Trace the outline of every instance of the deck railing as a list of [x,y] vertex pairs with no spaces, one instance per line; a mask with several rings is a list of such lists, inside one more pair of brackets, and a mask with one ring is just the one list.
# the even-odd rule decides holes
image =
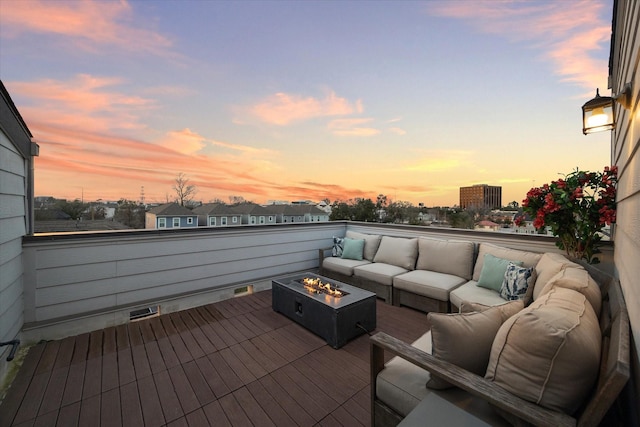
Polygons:
[[[272,277],[318,268],[318,249],[331,246],[333,236],[343,236],[347,229],[365,233],[405,236],[424,236],[489,243],[535,252],[558,251],[552,238],[545,236],[399,225],[339,221],[322,223],[306,223],[216,228],[39,235],[25,237],[23,243],[24,287],[24,338],[29,341],[59,338],[127,322],[130,318],[147,310],[151,313],[157,308],[163,314],[232,297],[245,289],[256,291],[270,288]],[[602,257],[605,270],[612,259],[612,247],[606,247]]]

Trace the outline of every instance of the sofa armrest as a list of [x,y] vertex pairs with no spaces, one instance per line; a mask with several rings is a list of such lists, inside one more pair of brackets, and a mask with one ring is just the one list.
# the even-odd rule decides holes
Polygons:
[[380,332],[370,338],[371,354],[371,374],[372,400],[375,400],[375,383],[378,373],[384,368],[384,350],[400,357],[428,371],[432,374],[486,401],[499,409],[504,416],[512,423],[521,420],[534,425],[552,426],[576,426],[576,420],[568,415],[557,411],[549,410],[518,397],[482,377],[467,371],[457,366],[426,353],[398,339]]
[[319,263],[319,270],[322,275],[322,268],[324,259],[327,251],[331,251],[332,249],[332,247],[328,247],[326,248],[322,248],[318,249]]

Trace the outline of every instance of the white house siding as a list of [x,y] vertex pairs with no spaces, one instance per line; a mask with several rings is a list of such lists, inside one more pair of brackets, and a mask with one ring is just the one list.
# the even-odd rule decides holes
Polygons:
[[[152,231],[123,232],[111,235],[70,235],[53,239],[42,236],[29,237],[23,244],[25,264],[25,333],[32,329],[57,322],[116,311],[128,312],[131,307],[154,304],[184,295],[228,288],[280,275],[317,268],[318,264],[318,248],[331,246],[333,235],[344,235],[344,223],[334,223],[320,228],[313,225],[298,227],[279,226],[184,229],[171,233]],[[108,326],[92,324],[92,329]]]
[[[22,252],[22,238],[26,233],[26,179],[28,169],[25,161],[4,132],[0,131],[0,341],[7,341],[12,340],[18,336],[23,324],[23,277]],[[9,365],[6,361],[10,346],[0,348],[0,378],[3,378]]]
[[640,364],[637,357],[640,351],[640,193],[640,75],[638,71],[640,44],[640,2],[633,0],[619,0],[615,17],[616,23],[612,56],[613,63],[611,79],[612,91],[616,95],[628,81],[633,83],[632,106],[628,111],[617,104],[618,123],[612,135],[612,161],[619,169],[617,224],[614,231],[615,251],[614,259],[627,304],[635,347],[634,367],[636,390],[636,396],[640,395]]

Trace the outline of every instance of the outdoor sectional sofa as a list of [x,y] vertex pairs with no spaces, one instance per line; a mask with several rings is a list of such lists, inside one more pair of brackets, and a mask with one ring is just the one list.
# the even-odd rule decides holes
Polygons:
[[[427,312],[448,312],[457,308],[463,300],[491,305],[505,301],[499,294],[500,283],[493,287],[482,287],[481,275],[487,253],[496,258],[521,261],[523,267],[534,267],[543,254],[515,250],[485,243],[477,244],[473,242],[420,237],[412,238],[385,236],[347,231],[345,239],[334,238],[334,247],[319,250],[320,274],[324,276],[372,291],[388,303],[407,306]],[[351,253],[345,257],[340,246],[353,241],[364,241],[361,255]],[[334,256],[325,256],[331,248]]]
[[[371,337],[371,410],[373,426],[424,425],[426,419],[434,425],[599,425],[630,377],[629,321],[619,281],[587,265],[575,263],[556,253],[532,253],[484,243],[440,240],[422,237],[408,238],[367,235],[348,231],[346,237],[364,243],[360,261],[357,253],[323,258],[320,274],[372,290],[388,302],[410,306],[426,311],[430,330],[410,345],[381,332]],[[342,249],[351,251],[355,244],[345,239]],[[385,363],[385,352],[397,356]],[[501,270],[503,277],[496,277],[494,270]],[[497,288],[496,279],[503,282]]]

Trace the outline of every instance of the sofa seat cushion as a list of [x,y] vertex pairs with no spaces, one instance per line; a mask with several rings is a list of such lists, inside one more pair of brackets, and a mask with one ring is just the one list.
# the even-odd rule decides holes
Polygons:
[[370,264],[370,261],[364,260],[358,260],[346,259],[335,257],[328,257],[323,260],[323,269],[334,271],[343,275],[348,276],[353,276],[353,268],[364,265]]
[[584,268],[576,263],[569,261],[564,255],[557,253],[547,252],[542,255],[539,262],[535,267],[536,273],[537,275],[536,284],[533,291],[533,300],[537,299],[545,285],[549,282],[550,279],[564,269],[569,267],[581,269]]
[[485,305],[491,306],[504,303],[504,299],[500,297],[499,293],[495,291],[477,286],[477,281],[470,281],[451,291],[449,298],[452,304],[459,308],[463,301],[467,301],[479,303]]
[[462,241],[454,241],[422,237],[419,237],[418,243],[419,253],[415,269],[426,270],[458,276],[464,278],[467,282],[472,276],[475,246],[474,242]]
[[[426,383],[430,380],[430,373],[423,369],[399,357],[395,357],[385,364],[385,368],[379,373],[376,383],[376,394],[379,399],[403,416],[405,416],[431,391],[426,387]],[[430,330],[413,343],[411,345],[427,353],[431,354],[432,339]]]
[[357,240],[365,240],[363,255],[364,259],[372,262],[379,247],[382,236],[380,235],[366,234],[352,231],[348,230],[345,237]]
[[379,247],[374,259],[374,263],[383,263],[397,266],[407,270],[413,270],[415,267],[418,254],[418,238],[406,238],[383,236]]
[[485,243],[481,243],[479,247],[477,260],[474,268],[472,280],[478,282],[484,263],[485,255],[490,254],[498,258],[506,259],[512,261],[522,261],[522,266],[528,268],[536,266],[542,255],[543,254],[512,249]]
[[452,290],[468,281],[463,278],[450,274],[446,274],[433,271],[421,270],[415,270],[393,277],[393,284],[394,288],[400,289],[408,292],[442,301],[449,301],[449,295]]
[[491,356],[485,377],[511,393],[546,408],[571,414],[575,412],[589,393],[597,378],[600,364],[601,336],[598,320],[593,309],[585,296],[573,290],[555,287],[532,303],[529,307],[509,318],[500,328],[495,338],[491,351]]
[[397,266],[383,263],[370,263],[368,264],[355,267],[353,271],[354,276],[366,279],[388,286],[392,286],[393,278],[398,275],[408,272],[408,270]]
[[[492,409],[488,403],[471,395],[463,390],[456,387],[446,390],[429,390],[425,385],[431,377],[429,372],[399,357],[393,357],[377,377],[376,384],[376,397],[403,417],[407,416],[424,398],[433,394],[450,402],[457,407],[492,426],[506,426],[510,425]],[[431,355],[432,339],[430,330],[411,345]]]

